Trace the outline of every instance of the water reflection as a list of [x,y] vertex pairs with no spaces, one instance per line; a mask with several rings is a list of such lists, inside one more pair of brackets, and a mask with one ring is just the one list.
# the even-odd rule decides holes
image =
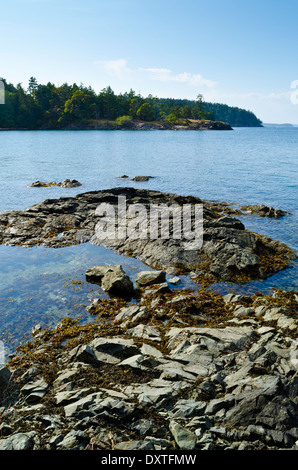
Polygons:
[[[13,351],[21,342],[31,337],[32,328],[39,324],[43,327],[55,327],[62,318],[70,316],[74,318],[80,318],[82,322],[94,322],[95,318],[90,315],[86,308],[93,298],[108,298],[107,294],[97,285],[86,282],[85,273],[88,268],[98,264],[106,264],[111,265],[122,264],[123,268],[134,282],[139,271],[151,269],[140,261],[130,257],[123,256],[105,248],[86,243],[81,245],[58,249],[53,249],[41,247],[26,248],[18,247],[0,246],[0,339],[5,341],[9,352]],[[293,267],[277,274],[264,281],[254,281],[244,286],[237,285],[230,283],[219,283],[212,286],[215,291],[222,294],[233,292],[245,294],[251,294],[261,291],[268,294],[272,288],[297,289],[297,263],[293,263]],[[191,288],[196,290],[200,287],[188,275],[181,277],[181,283],[177,286],[171,285],[173,289]]]

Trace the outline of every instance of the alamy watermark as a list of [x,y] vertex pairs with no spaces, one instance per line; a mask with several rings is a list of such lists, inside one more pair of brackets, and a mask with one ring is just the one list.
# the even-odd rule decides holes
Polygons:
[[185,250],[197,250],[202,248],[203,242],[203,204],[185,204],[181,205],[175,204],[153,204],[145,205],[138,203],[127,205],[125,196],[118,196],[118,205],[106,203],[101,203],[96,209],[95,214],[99,219],[95,229],[95,235],[96,239],[102,242],[115,239],[124,240],[144,240],[148,239],[153,240],[162,239],[182,240],[181,241]]
[[298,103],[298,80],[293,80],[291,84],[291,89],[296,90],[291,93],[291,102],[295,105],[297,105]]
[[5,364],[6,363],[5,358],[5,349],[4,342],[0,340],[0,366]]
[[5,104],[5,86],[3,81],[1,79],[0,82],[0,105],[3,104]]

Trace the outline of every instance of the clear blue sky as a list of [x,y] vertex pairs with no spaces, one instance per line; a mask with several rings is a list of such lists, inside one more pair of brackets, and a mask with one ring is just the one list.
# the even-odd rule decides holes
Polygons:
[[34,75],[39,83],[82,83],[87,86],[91,85],[98,92],[109,84],[116,93],[134,90],[145,96],[174,97],[194,99],[201,92],[207,101],[219,102],[251,110],[264,122],[282,123],[287,122],[298,124],[298,105],[291,101],[291,83],[298,79],[298,0],[292,0],[127,0],[10,0],[1,2],[0,18],[1,24],[0,75],[15,84],[22,83],[26,87],[30,77]]

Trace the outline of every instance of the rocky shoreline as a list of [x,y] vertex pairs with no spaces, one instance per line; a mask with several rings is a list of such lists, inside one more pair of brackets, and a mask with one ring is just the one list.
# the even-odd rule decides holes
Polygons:
[[[84,193],[72,198],[49,199],[26,210],[0,214],[0,243],[24,246],[41,244],[55,248],[85,242],[97,243],[95,227],[99,219],[95,209],[102,203],[117,205],[119,195],[125,195],[128,204],[204,204],[204,244],[202,250],[183,250],[183,240],[115,240],[107,246],[127,255],[139,258],[154,269],[139,274],[135,286],[120,266],[92,266],[86,273],[86,280],[96,284],[111,296],[107,299],[95,299],[87,309],[96,319],[95,323],[82,324],[69,316],[52,329],[35,328],[31,340],[20,346],[8,363],[0,369],[0,450],[143,450],[147,451],[258,450],[298,449],[298,343],[297,292],[276,290],[270,296],[259,293],[253,295],[217,294],[209,286],[218,280],[245,282],[249,279],[261,279],[288,266],[295,257],[293,251],[278,242],[246,230],[237,213],[229,204],[204,201],[197,198],[131,188],[115,188],[111,190]],[[173,284],[179,284],[179,273],[189,272],[201,287],[196,291],[185,289],[173,290],[166,280],[165,271],[174,275]],[[275,211],[277,217],[284,215]]]
[[131,121],[122,125],[116,122],[112,122],[106,121],[93,123],[83,126],[74,124],[68,127],[64,130],[132,130],[139,131],[162,130],[172,130],[176,131],[187,130],[232,130],[231,124],[220,121],[200,120],[185,120],[185,123],[177,124],[172,124],[167,121],[152,122],[144,121]]
[[81,326],[70,319],[64,319],[54,330],[37,330],[32,341],[21,348],[7,366],[0,371],[0,387],[2,394],[0,429],[0,450],[144,450],[148,451],[203,450],[259,450],[298,449],[298,393],[297,293],[277,291],[271,296],[256,295],[252,297],[230,294],[222,296],[203,288],[199,293],[183,291],[165,293],[159,290],[159,284],[141,288],[139,302],[130,305],[119,299],[102,300],[90,306],[98,318],[97,324]]
[[[128,187],[82,193],[74,197],[62,197],[58,199],[48,199],[23,211],[13,211],[0,214],[0,244],[27,246],[42,245],[54,248],[89,242],[115,250],[124,255],[135,257],[154,269],[172,269],[179,273],[195,271],[203,276],[217,280],[237,282],[246,282],[252,279],[264,279],[270,275],[288,267],[297,256],[289,247],[268,237],[246,230],[244,224],[234,216],[242,212],[235,210],[227,203],[204,201],[197,197],[164,193],[157,191]],[[141,205],[146,214],[150,214],[151,207],[167,207],[181,208],[186,205],[192,206],[201,205],[203,220],[203,245],[199,249],[187,247],[188,239],[181,233],[180,239],[173,236],[174,224],[174,215],[169,212],[169,236],[165,239],[159,235],[161,230],[161,219],[157,228],[158,234],[156,238],[148,236],[148,226],[139,228],[139,235],[137,239],[130,237],[118,237],[118,221],[119,197],[125,198],[125,209],[133,211]],[[115,214],[115,222],[116,234],[114,238],[108,237],[104,240],[98,237],[96,230],[97,225],[102,219],[103,215],[98,214],[97,207],[111,206]],[[124,221],[126,231],[130,222],[129,218]],[[196,220],[192,219],[192,228]]]
[[63,131],[68,130],[74,131],[81,130],[91,130],[95,131],[102,130],[110,130],[108,131],[121,130],[147,131],[158,130],[172,130],[176,131],[187,130],[192,130],[196,131],[205,130],[233,130],[229,123],[220,121],[202,120],[181,120],[185,123],[177,124],[172,124],[167,121],[157,121],[153,122],[145,121],[131,121],[128,123],[120,124],[115,121],[110,121],[106,120],[96,121],[92,121],[85,123],[76,123],[70,124],[65,127],[44,127],[35,129],[21,128],[0,128],[0,131],[12,131],[16,130],[21,131],[29,131],[38,130],[46,131],[59,130]]

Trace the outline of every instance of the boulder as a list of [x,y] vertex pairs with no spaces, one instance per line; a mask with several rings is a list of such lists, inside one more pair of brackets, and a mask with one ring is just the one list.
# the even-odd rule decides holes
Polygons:
[[4,439],[0,439],[0,451],[8,450],[11,451],[28,450],[32,444],[33,442],[33,438],[36,433],[34,432],[30,432],[28,433],[16,433]]
[[156,284],[160,284],[166,282],[166,275],[165,271],[161,270],[157,271],[141,271],[137,276],[136,281],[137,285],[141,287],[148,286]]
[[134,290],[133,284],[128,275],[126,274],[121,265],[112,266],[99,265],[89,268],[86,272],[86,281],[101,284],[102,288],[111,295],[129,297],[133,294]]
[[89,344],[90,348],[94,350],[97,357],[98,353],[106,354],[115,358],[122,360],[140,353],[139,349],[134,343],[133,339],[126,339],[114,337],[115,338],[96,338]]
[[134,176],[136,177],[132,178],[132,181],[147,181],[152,178],[154,177],[150,176]]
[[43,378],[39,379],[34,382],[30,382],[21,388],[21,392],[24,397],[25,397],[27,403],[34,404],[39,402],[45,395],[47,391],[48,387],[48,385]]
[[49,184],[45,182],[41,181],[37,180],[39,181],[36,181],[28,185],[28,187],[45,187],[49,186]]
[[170,424],[169,428],[172,434],[179,449],[184,450],[194,450],[196,446],[197,436],[193,433],[182,426],[178,423],[174,421],[171,421]]
[[98,265],[90,268],[86,271],[86,279],[88,282],[101,283],[102,279],[107,272],[110,268],[109,266],[102,265]]
[[82,184],[78,181],[74,179],[73,180],[67,179],[62,182],[57,184],[60,186],[66,188],[73,188],[82,186]]
[[107,271],[102,280],[102,288],[110,294],[115,295],[131,296],[133,294],[134,288],[133,284],[128,275],[124,271],[121,265],[118,265]]

